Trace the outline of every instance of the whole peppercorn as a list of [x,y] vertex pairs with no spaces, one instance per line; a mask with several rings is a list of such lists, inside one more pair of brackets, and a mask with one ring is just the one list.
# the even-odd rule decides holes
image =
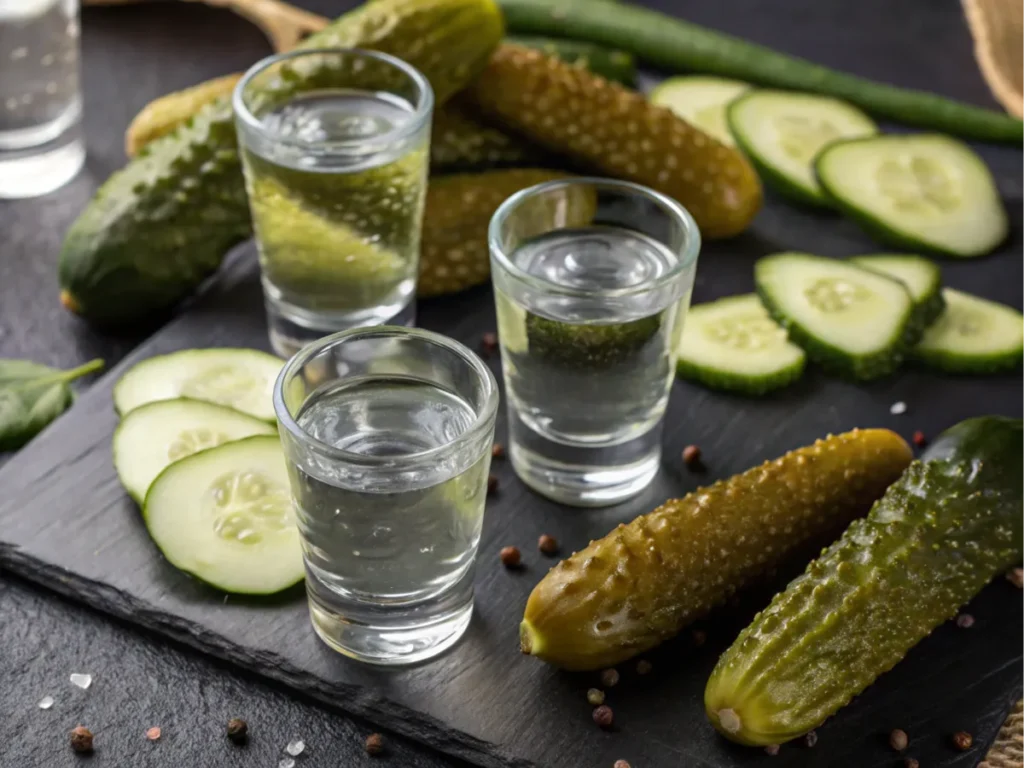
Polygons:
[[630,763],[623,759],[619,759],[614,763],[613,768],[631,768]]
[[639,675],[645,675],[649,674],[652,670],[652,665],[650,661],[645,660],[641,659],[643,660],[638,661],[636,666],[636,670]]
[[683,463],[688,467],[692,468],[700,466],[701,460],[701,451],[699,447],[695,445],[689,445],[684,448],[682,455]]
[[498,492],[499,482],[498,477],[490,473],[487,480],[487,495],[493,495]]
[[907,733],[900,729],[895,729],[890,733],[889,742],[891,747],[896,751],[902,751],[907,748],[909,741]]
[[817,733],[813,730],[807,733],[804,738],[807,748],[813,748],[817,744],[818,738]]
[[775,756],[779,754],[780,750],[780,745],[776,744],[772,744],[764,747],[764,752],[770,756]]
[[505,454],[505,450],[504,446],[500,443],[494,443],[492,447],[492,458],[499,459],[504,458]]
[[959,628],[966,629],[970,628],[974,625],[975,621],[974,617],[970,614],[965,613],[957,615],[956,623]]
[[383,735],[379,733],[373,733],[368,736],[365,742],[365,749],[367,753],[372,756],[377,756],[382,754],[385,748]]
[[961,751],[967,751],[973,746],[973,738],[971,734],[965,731],[959,731],[954,734],[952,738],[953,743],[956,748]]
[[73,751],[80,754],[85,754],[93,752],[93,735],[91,731],[83,726],[79,725],[74,728],[70,733],[70,743]]
[[248,735],[248,727],[246,721],[240,718],[233,718],[228,721],[227,728],[227,735],[230,741],[235,744],[240,746],[247,743]]
[[490,353],[496,350],[498,346],[498,339],[497,334],[490,332],[482,334],[481,343],[482,348],[486,353]]
[[609,688],[614,687],[619,681],[620,677],[618,671],[613,668],[602,670],[600,677],[601,682],[604,687]]
[[519,549],[514,546],[506,546],[500,550],[499,556],[502,564],[507,568],[514,568],[519,566],[521,562],[521,554]]
[[912,440],[915,446],[919,447],[923,447],[928,443],[923,432],[918,430],[913,433]]
[[613,711],[608,705],[600,705],[593,710],[593,721],[599,726],[604,729],[610,729],[613,723]]
[[920,768],[919,760],[909,757],[904,760],[904,768]]
[[542,534],[538,540],[538,548],[542,554],[549,556],[557,554],[559,547],[557,540],[554,537],[547,534]]
[[605,694],[602,690],[595,688],[590,688],[587,692],[587,701],[593,706],[599,706],[605,702]]

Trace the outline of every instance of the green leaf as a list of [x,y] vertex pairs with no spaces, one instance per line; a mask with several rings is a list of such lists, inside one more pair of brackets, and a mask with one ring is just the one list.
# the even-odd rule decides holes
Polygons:
[[14,450],[21,447],[68,408],[73,400],[73,394],[68,384],[75,379],[100,369],[103,365],[103,360],[94,360],[74,369],[66,371],[24,360],[0,359],[0,451]]

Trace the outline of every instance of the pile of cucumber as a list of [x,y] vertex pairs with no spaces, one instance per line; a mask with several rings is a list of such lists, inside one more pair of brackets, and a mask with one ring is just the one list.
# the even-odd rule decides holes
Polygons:
[[114,388],[114,405],[122,419],[113,437],[113,464],[126,491],[139,504],[150,537],[172,565],[223,591],[242,594],[273,594],[300,582],[304,574],[300,545],[290,495],[285,461],[275,425],[271,394],[283,361],[271,355],[250,349],[217,348],[183,351],[147,359],[128,370]]
[[890,374],[907,358],[949,373],[990,373],[1016,368],[1024,355],[1024,316],[1014,308],[942,286],[940,269],[933,261],[917,255],[879,254],[840,260],[793,252],[766,256],[754,264],[757,293],[731,297],[691,307],[679,339],[678,375],[709,387],[749,395],[761,395],[799,379],[808,358],[830,372],[858,380],[867,380]]
[[837,98],[806,93],[752,88],[746,83],[714,77],[672,77],[651,92],[651,102],[669,108],[719,140],[740,146],[764,179],[782,195],[799,203],[842,211],[886,245],[963,258],[987,255],[1006,238],[1009,221],[990,172],[980,158],[963,142],[940,134],[881,135],[874,121],[860,109]]

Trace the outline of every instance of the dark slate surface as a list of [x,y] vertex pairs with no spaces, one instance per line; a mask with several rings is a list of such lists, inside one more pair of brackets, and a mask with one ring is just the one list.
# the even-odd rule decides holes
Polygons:
[[[514,652],[513,629],[528,590],[546,567],[530,546],[540,532],[554,533],[570,548],[660,499],[695,484],[673,461],[683,443],[699,442],[709,456],[713,475],[729,473],[831,430],[870,424],[933,433],[962,417],[988,411],[1020,415],[1020,378],[955,381],[909,371],[890,381],[859,389],[815,377],[769,403],[749,403],[676,385],[667,439],[666,468],[657,488],[627,508],[594,513],[565,512],[526,493],[502,466],[503,494],[490,510],[479,583],[483,595],[501,589],[504,600],[484,600],[467,640],[444,660],[414,670],[381,675],[338,660],[312,642],[299,601],[272,608],[230,605],[179,578],[157,559],[110,478],[108,439],[112,418],[103,384],[0,474],[6,504],[0,504],[0,539],[21,545],[2,547],[1,559],[51,588],[70,592],[95,605],[275,676],[341,708],[368,713],[450,753],[467,753],[483,764],[501,764],[520,754],[543,766],[606,765],[625,756],[636,766],[753,764],[766,758],[724,746],[710,734],[695,699],[715,658],[764,594],[709,624],[710,642],[698,652],[682,639],[652,657],[660,673],[639,682],[629,673],[611,698],[620,726],[613,735],[594,731],[581,696],[590,679],[554,673]],[[149,329],[120,338],[97,335],[63,313],[55,302],[54,264],[61,234],[98,182],[122,162],[120,132],[140,105],[164,91],[242,67],[267,50],[257,32],[228,14],[193,6],[161,5],[86,10],[84,22],[89,168],[75,182],[47,199],[0,203],[0,354],[69,365],[96,353],[117,360]],[[1000,582],[989,587],[971,608],[979,622],[966,633],[946,626],[824,729],[816,749],[787,748],[772,765],[893,765],[883,734],[895,725],[907,729],[922,765],[974,765],[983,749],[959,757],[948,748],[948,733],[966,727],[983,747],[1020,688],[1021,600]],[[957,4],[920,0],[767,4],[751,0],[688,3],[687,17],[850,70],[909,86],[927,87],[985,105],[991,102],[970,57],[970,46]],[[155,673],[140,658],[156,651],[168,674],[203,675],[210,685],[168,685],[154,701],[152,725],[204,707],[203,690],[221,684],[248,711],[258,711],[270,694],[251,681],[212,670],[152,639],[95,619],[80,624],[81,612],[55,599],[39,603],[55,617],[52,625],[10,606],[9,587],[1,604],[4,655],[15,670],[59,670],[59,680],[84,656],[78,651],[122,641],[130,650],[103,661],[133,692]],[[850,224],[770,203],[750,235],[704,251],[695,301],[750,288],[750,262],[759,254],[781,248],[802,248],[840,256],[873,248]],[[946,265],[948,283],[1021,306],[1021,182],[1019,150],[983,148],[1013,215],[1014,235],[999,256],[978,263]],[[212,299],[203,316],[216,322],[189,327],[199,315],[154,340],[156,345],[264,341],[252,318],[260,316],[254,286],[244,280],[232,295]],[[36,693],[4,668],[0,693],[0,765],[33,765],[25,755],[46,755],[53,736],[50,723],[21,711]],[[493,321],[485,290],[422,307],[422,323],[469,341]],[[169,605],[224,625],[251,646],[246,652],[167,614]],[[163,765],[221,765],[202,740],[181,739]],[[495,550],[506,543],[519,543],[530,553],[527,571],[514,579],[493,566]],[[122,723],[129,699],[90,698],[98,722]],[[32,554],[95,578],[110,578],[122,591],[105,590],[52,567],[42,568]],[[373,691],[323,685],[298,673],[301,664],[349,684],[373,683]],[[295,668],[273,666],[257,647],[289,648]],[[305,706],[294,717],[311,724],[343,723]],[[285,744],[294,729],[269,722],[268,743]],[[910,404],[906,416],[890,417],[887,405],[900,398]],[[434,718],[408,717],[390,701],[422,709]],[[454,723],[484,741],[471,741],[437,725]],[[109,765],[139,764],[128,748]],[[332,3],[310,3],[323,13],[338,12]]]

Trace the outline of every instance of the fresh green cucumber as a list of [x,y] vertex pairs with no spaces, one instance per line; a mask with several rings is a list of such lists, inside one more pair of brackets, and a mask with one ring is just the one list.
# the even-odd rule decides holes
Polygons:
[[299,537],[295,521],[284,454],[278,436],[253,436],[205,450],[169,465],[151,484],[145,499],[143,517],[150,536],[171,564],[221,590],[244,594],[273,594],[302,581],[304,570]]
[[114,433],[112,450],[114,466],[125,489],[133,499],[141,504],[151,483],[169,465],[195,453],[228,442],[256,435],[277,435],[274,425],[227,407],[192,399],[180,398],[152,402],[134,409],[122,421]]
[[184,397],[224,405],[265,421],[274,421],[275,417],[272,402],[272,390],[283,363],[278,357],[257,350],[234,348],[211,348],[187,350],[146,359],[129,369],[115,385],[113,393],[115,408],[122,417],[146,403]]
[[668,107],[679,116],[728,146],[735,146],[735,141],[729,128],[726,113],[728,104],[750,89],[750,84],[735,80],[706,76],[680,76],[667,79],[653,89],[649,95],[649,100],[656,105]]
[[903,254],[874,254],[852,257],[851,261],[859,266],[887,275],[901,281],[910,294],[915,306],[908,330],[907,344],[912,345],[918,342],[925,331],[941,314],[945,305],[942,295],[942,280],[941,271],[937,264],[922,256]]
[[979,108],[926,92],[894,87],[837,71],[631,3],[619,3],[612,0],[498,0],[510,31],[515,34],[532,34],[579,39],[629,51],[642,60],[669,71],[703,73],[734,78],[771,87],[812,92],[844,99],[875,115],[922,127],[976,139],[1002,141],[1019,146],[1024,138],[1024,125],[1020,120],[1000,112]]
[[945,309],[936,322],[924,332],[922,339],[911,351],[912,356],[931,366],[952,373],[987,373],[1013,369],[1020,365],[1024,354],[1024,316],[1014,308],[946,287],[942,292],[945,300]]
[[814,729],[896,664],[935,627],[950,618],[997,574],[1020,562],[1022,530],[1022,420],[994,416],[970,419],[946,431],[886,492],[866,518],[855,520],[844,534],[763,610],[720,658],[705,689],[705,709],[713,725],[728,738],[747,745],[779,744]]
[[527,36],[513,36],[508,38],[507,42],[531,48],[556,57],[568,63],[579,65],[602,77],[630,87],[634,86],[636,78],[636,68],[633,55],[627,52],[577,40]]
[[[225,97],[202,106],[197,113],[174,131],[147,144],[130,163],[107,180],[69,230],[60,254],[59,273],[62,304],[95,323],[113,325],[166,311],[190,293],[219,266],[230,247],[249,236],[251,229],[231,105]],[[363,47],[397,55],[428,77],[439,105],[464,86],[480,71],[503,35],[502,17],[493,0],[376,0],[353,9],[304,41],[299,48]],[[294,66],[288,70],[300,81],[330,75],[330,71],[300,72]]]
[[874,122],[862,111],[841,100],[808,94],[768,90],[755,90],[731,102],[726,111],[729,126],[738,144],[758,169],[764,179],[790,198],[814,205],[827,206],[831,203],[816,179],[813,162],[820,150],[827,144],[840,139],[874,135],[879,131]]
[[821,185],[836,205],[882,242],[913,250],[925,250],[956,257],[975,257],[989,253],[1004,240],[1008,232],[1007,215],[991,174],[985,164],[966,144],[946,136],[927,134],[889,135],[835,142],[824,149],[815,160],[815,169]]
[[786,330],[773,321],[756,295],[748,293],[690,307],[680,339],[677,369],[680,376],[700,383],[712,388],[752,395],[760,395],[787,385],[801,377],[806,357],[802,349],[788,340]]
[[755,265],[755,281],[758,293],[772,316],[786,328],[791,339],[805,349],[810,358],[827,369],[859,379],[875,378],[894,371],[903,358],[907,330],[914,308],[910,295],[902,283],[890,277],[844,262],[807,254],[790,252],[771,255],[758,260]]

